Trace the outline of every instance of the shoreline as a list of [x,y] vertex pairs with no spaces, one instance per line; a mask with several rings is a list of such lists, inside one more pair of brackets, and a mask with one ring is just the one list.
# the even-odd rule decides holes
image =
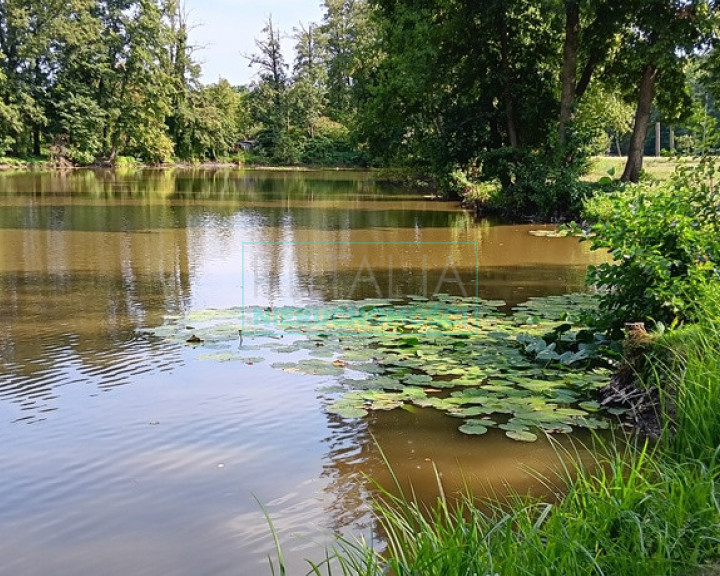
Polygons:
[[135,163],[131,164],[117,164],[101,163],[86,165],[80,165],[65,163],[60,163],[49,160],[45,161],[7,158],[0,159],[0,171],[16,170],[21,171],[66,171],[87,169],[100,170],[115,170],[138,169],[148,170],[159,169],[234,169],[251,171],[258,170],[285,172],[304,172],[325,171],[348,172],[360,171],[365,172],[379,172],[379,168],[355,166],[292,165],[288,166],[277,165],[245,164],[234,162],[213,161],[201,162],[179,162],[156,164]]

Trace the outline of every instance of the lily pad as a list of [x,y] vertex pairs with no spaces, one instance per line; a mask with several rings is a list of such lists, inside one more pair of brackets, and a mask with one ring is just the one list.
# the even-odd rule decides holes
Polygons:
[[511,439],[524,442],[535,442],[537,439],[537,435],[527,430],[518,430],[512,429],[505,432],[506,436]]
[[362,418],[368,415],[368,411],[362,408],[356,406],[350,405],[333,405],[327,408],[327,412],[338,415],[344,418],[349,419],[357,419]]
[[335,366],[331,363],[319,360],[311,359],[313,360],[301,360],[296,363],[275,363],[271,367],[281,369],[289,373],[297,373],[309,375],[319,375],[323,376],[338,375],[344,373],[344,368]]
[[465,434],[472,435],[481,435],[486,434],[488,430],[486,423],[482,420],[468,420],[466,423],[459,427],[459,430]]
[[[595,299],[589,294],[533,298],[515,308],[511,317],[501,312],[502,302],[444,295],[431,299],[420,297],[401,300],[370,299],[354,302],[334,302],[308,309],[298,307],[209,310],[166,319],[164,325],[143,332],[181,346],[195,333],[200,341],[192,346],[204,352],[197,357],[207,360],[256,362],[266,353],[275,361],[280,354],[287,356],[287,362],[275,362],[272,366],[290,373],[336,377],[341,387],[326,388],[323,393],[333,397],[328,411],[349,418],[359,418],[371,411],[426,406],[466,420],[465,424],[477,434],[498,424],[484,416],[497,414],[509,420],[501,426],[509,437],[528,442],[536,438],[538,429],[550,433],[567,433],[578,427],[600,428],[609,425],[603,417],[607,412],[595,402],[595,391],[608,380],[608,371],[596,360],[599,349],[606,341],[576,323],[583,310],[595,307]],[[257,356],[244,356],[237,349],[238,326],[242,326],[245,347]],[[296,321],[303,314],[313,317],[313,323]]]

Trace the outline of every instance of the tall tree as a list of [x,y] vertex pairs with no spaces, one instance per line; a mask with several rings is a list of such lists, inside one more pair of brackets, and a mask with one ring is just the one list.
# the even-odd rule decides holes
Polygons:
[[194,108],[192,100],[192,92],[199,87],[200,68],[194,61],[192,56],[193,48],[189,43],[189,22],[188,13],[184,5],[177,0],[165,0],[163,10],[168,29],[169,40],[168,51],[168,74],[172,82],[171,99],[171,107],[170,112],[166,120],[170,137],[174,140],[176,156],[185,160],[192,158],[195,146],[191,140]]
[[323,114],[327,103],[327,89],[326,46],[325,39],[315,23],[306,27],[302,26],[295,30],[295,46],[296,58],[293,73],[293,78],[290,96],[290,105],[295,124],[306,128],[309,138],[314,138],[318,121]]
[[280,31],[274,26],[271,15],[262,30],[261,36],[255,40],[256,52],[248,57],[250,66],[257,66],[259,79],[252,88],[250,101],[254,116],[261,126],[258,137],[262,150],[274,156],[276,160],[286,163],[298,162],[299,154],[288,134],[291,128],[291,120],[288,94],[289,82],[287,66],[280,42],[281,36]]
[[682,70],[686,60],[694,56],[711,39],[714,32],[714,12],[716,8],[712,0],[637,0],[635,15],[624,45],[625,50],[623,60],[627,69],[634,71],[639,81],[637,85],[635,118],[626,165],[622,177],[623,181],[637,182],[643,165],[645,141],[658,82],[668,79],[668,85],[674,85],[672,78],[683,74]]
[[367,0],[324,0],[323,4],[325,9],[321,31],[325,37],[327,53],[328,99],[328,114],[334,121],[345,122],[350,120],[354,112],[353,89],[359,60],[358,56],[365,44],[371,40],[372,30],[369,24],[370,7]]

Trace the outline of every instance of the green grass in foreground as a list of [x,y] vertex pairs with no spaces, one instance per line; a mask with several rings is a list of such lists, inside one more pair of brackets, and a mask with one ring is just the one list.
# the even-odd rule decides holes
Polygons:
[[555,504],[516,496],[507,503],[480,508],[468,492],[457,501],[442,497],[428,509],[412,498],[382,490],[375,503],[375,515],[389,547],[381,556],[362,542],[340,541],[320,564],[309,563],[309,574],[425,576],[518,575],[653,575],[694,574],[720,556],[720,523],[718,447],[720,443],[720,304],[720,290],[716,288],[708,294],[703,323],[661,336],[647,385],[660,385],[666,391],[674,391],[674,432],[656,444],[607,442],[599,448],[595,465],[566,468],[563,477],[565,496]]
[[570,483],[566,496],[556,504],[516,497],[505,507],[498,505],[490,512],[479,509],[468,494],[457,503],[442,497],[429,511],[415,500],[383,493],[376,503],[376,515],[389,548],[381,556],[361,543],[341,541],[327,560],[311,567],[309,574],[380,575],[391,573],[400,576],[541,575],[609,574],[636,575],[685,574],[717,555],[720,536],[720,511],[717,504],[717,469],[695,461],[684,461],[681,465],[650,449],[647,444],[618,451],[598,459],[595,469],[581,468],[567,471],[578,476]]

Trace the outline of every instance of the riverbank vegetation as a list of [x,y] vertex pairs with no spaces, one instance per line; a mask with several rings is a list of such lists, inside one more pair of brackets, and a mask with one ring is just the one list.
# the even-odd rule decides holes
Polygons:
[[617,437],[594,445],[596,456],[592,463],[566,465],[556,478],[545,478],[550,493],[563,492],[559,500],[529,499],[516,494],[503,502],[479,502],[470,492],[460,496],[442,495],[434,505],[427,506],[395,487],[390,490],[380,489],[375,505],[376,518],[389,547],[380,555],[361,542],[342,541],[323,566],[316,566],[310,573],[369,574],[504,574],[703,574],[720,556],[719,456],[720,428],[717,412],[720,395],[720,309],[717,304],[720,293],[714,286],[701,301],[702,321],[656,339],[648,369],[642,376],[643,385],[664,390],[663,435],[658,441]]
[[[293,31],[279,31],[270,16],[256,38],[256,49],[236,63],[255,67],[256,77],[248,86],[233,86],[225,80],[203,85],[197,51],[190,38],[192,25],[179,0],[77,0],[51,3],[11,0],[0,6],[0,153],[13,157],[46,156],[52,164],[115,164],[123,158],[150,163],[228,160],[245,163],[377,166],[398,168],[449,196],[470,196],[481,208],[514,215],[558,216],[575,212],[594,187],[580,178],[588,171],[591,154],[626,154],[621,180],[638,181],[645,153],[706,154],[718,143],[716,99],[720,85],[720,60],[715,45],[718,14],[713,0],[616,2],[575,0],[538,7],[526,0],[517,0],[472,6],[452,0],[423,3],[379,0],[324,1],[322,22],[302,24]],[[292,33],[295,54],[284,53],[281,39]]]
[[[497,500],[476,497],[469,489],[465,494],[444,494],[434,503],[421,503],[399,486],[377,487],[374,503],[375,516],[387,548],[380,553],[361,541],[341,541],[321,565],[309,564],[312,574],[546,574],[710,574],[720,558],[720,337],[720,298],[718,236],[718,196],[715,163],[704,159],[697,167],[680,170],[667,182],[634,185],[586,203],[586,215],[597,220],[586,236],[595,248],[608,249],[615,260],[591,269],[587,281],[597,289],[598,306],[587,321],[610,336],[620,336],[623,325],[632,324],[621,363],[615,366],[615,375],[596,399],[598,408],[619,407],[636,419],[640,411],[655,421],[652,437],[635,432],[595,437],[592,449],[596,459],[589,463],[558,446],[558,477],[544,478],[548,497],[537,499],[518,494]],[[492,382],[488,387],[511,401],[517,400],[510,389],[498,390]],[[547,367],[559,364],[560,357],[549,355]]]

